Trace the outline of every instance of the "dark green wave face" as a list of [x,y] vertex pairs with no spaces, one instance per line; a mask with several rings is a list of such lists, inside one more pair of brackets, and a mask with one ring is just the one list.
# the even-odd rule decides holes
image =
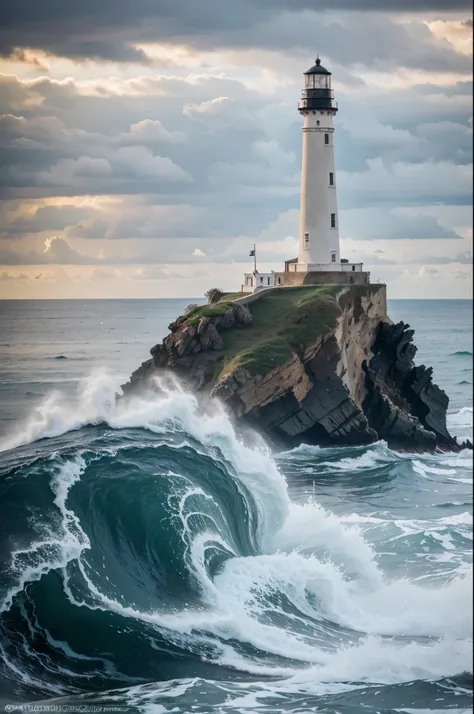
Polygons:
[[[390,711],[412,709],[466,709],[471,706],[470,540],[473,522],[470,513],[471,455],[398,455],[381,443],[366,448],[321,450],[308,446],[274,457],[255,435],[236,434],[225,414],[216,406],[204,413],[190,395],[176,389],[157,399],[115,404],[109,393],[94,419],[66,412],[18,435],[0,460],[1,541],[0,701],[69,704],[120,704],[132,711],[229,712]],[[459,421],[472,419],[472,410],[457,413]]]

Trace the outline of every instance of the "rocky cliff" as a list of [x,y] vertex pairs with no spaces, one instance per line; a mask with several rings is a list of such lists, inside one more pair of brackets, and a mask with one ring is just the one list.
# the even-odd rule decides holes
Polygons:
[[125,394],[142,387],[158,389],[155,377],[170,371],[196,392],[218,398],[227,404],[236,417],[257,429],[280,446],[291,447],[304,443],[323,445],[366,444],[384,438],[392,448],[412,450],[455,449],[463,448],[447,431],[446,420],[448,397],[432,380],[432,369],[414,365],[413,331],[405,323],[392,324],[386,313],[386,293],[383,285],[345,287],[326,285],[269,290],[234,302],[229,295],[216,304],[194,308],[169,326],[170,334],[150,351],[153,358],[142,364],[123,388]]

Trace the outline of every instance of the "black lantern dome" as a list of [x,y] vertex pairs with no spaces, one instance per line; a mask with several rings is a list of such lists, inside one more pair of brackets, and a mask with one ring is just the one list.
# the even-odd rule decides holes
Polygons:
[[331,72],[321,65],[319,56],[312,67],[304,73],[305,81],[305,86],[302,92],[302,98],[298,105],[299,112],[304,112],[309,110],[314,111],[330,111],[335,114],[338,106],[333,103],[334,93],[331,87]]
[[314,74],[320,74],[331,75],[331,71],[330,73],[325,67],[321,66],[321,61],[318,56],[316,60],[314,65],[304,73],[305,75]]

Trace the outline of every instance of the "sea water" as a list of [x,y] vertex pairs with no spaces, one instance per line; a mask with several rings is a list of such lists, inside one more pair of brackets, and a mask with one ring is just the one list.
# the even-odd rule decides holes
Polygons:
[[[190,300],[24,301],[2,303],[0,347],[0,563],[0,704],[38,703],[78,710],[84,705],[113,706],[128,712],[258,713],[472,711],[472,453],[396,454],[381,441],[368,447],[322,449],[306,446],[284,453],[272,453],[258,434],[237,431],[219,403],[203,410],[194,396],[168,383],[160,397],[145,394],[116,402],[120,387]],[[472,303],[468,301],[394,301],[389,304],[391,319],[407,321],[416,331],[417,362],[434,366],[434,380],[450,395],[449,430],[461,438],[472,438]]]

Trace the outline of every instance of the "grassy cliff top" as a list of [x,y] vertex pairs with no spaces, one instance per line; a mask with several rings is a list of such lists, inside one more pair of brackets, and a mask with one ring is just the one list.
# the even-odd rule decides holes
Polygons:
[[[225,372],[246,368],[252,375],[263,374],[291,359],[294,352],[303,350],[320,335],[334,328],[340,309],[335,299],[342,286],[333,285],[288,288],[263,293],[249,305],[252,315],[252,324],[243,326],[236,326],[220,331],[224,344],[218,369],[215,376],[216,380]],[[225,295],[222,300],[215,304],[200,306],[189,313],[187,324],[196,325],[202,316],[214,317],[228,310],[234,300],[241,295]]]
[[[215,380],[227,372],[246,368],[252,375],[265,374],[269,371],[288,362],[295,352],[302,352],[320,336],[336,328],[337,318],[342,313],[336,298],[343,285],[318,285],[310,286],[289,287],[271,291],[264,291],[249,305],[252,313],[252,325],[236,326],[219,331],[225,347],[220,352],[222,358],[216,371]],[[196,325],[203,316],[213,317],[222,314],[228,310],[234,300],[243,296],[239,294],[226,295],[217,303],[197,307],[189,313],[188,319],[184,325]],[[350,286],[362,297],[377,291],[380,286],[376,285]]]

